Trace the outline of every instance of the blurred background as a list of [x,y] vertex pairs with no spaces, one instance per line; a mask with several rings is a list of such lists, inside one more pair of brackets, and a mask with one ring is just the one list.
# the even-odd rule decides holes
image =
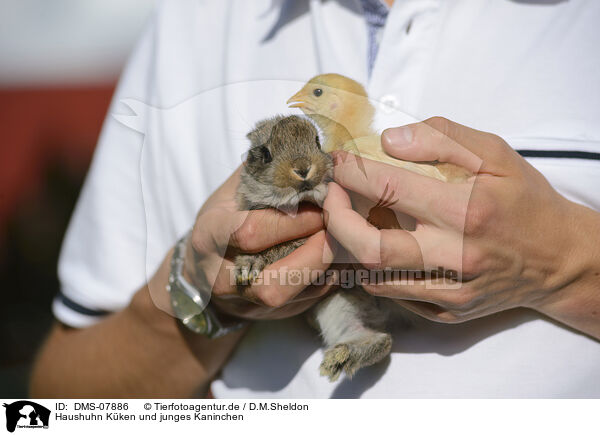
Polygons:
[[155,3],[150,0],[0,0],[0,314],[0,398],[26,397],[27,393],[27,380],[33,357],[53,321],[50,309],[51,301],[58,290],[56,267],[61,241],[88,167],[119,74]]

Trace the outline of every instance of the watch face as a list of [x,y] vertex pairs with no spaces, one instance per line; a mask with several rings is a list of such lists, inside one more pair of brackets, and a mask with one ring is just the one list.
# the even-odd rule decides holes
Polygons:
[[208,334],[208,322],[206,317],[203,312],[203,309],[199,306],[176,285],[170,284],[171,304],[175,314],[187,328],[197,333],[204,334]]
[[183,320],[183,323],[190,329],[195,332],[200,334],[204,334],[208,335],[209,331],[208,330],[208,326],[207,317],[203,313],[191,317],[187,319]]

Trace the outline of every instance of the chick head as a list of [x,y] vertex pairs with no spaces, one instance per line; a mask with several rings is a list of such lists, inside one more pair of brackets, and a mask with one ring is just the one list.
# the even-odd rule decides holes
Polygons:
[[315,120],[321,129],[327,130],[327,123],[332,121],[341,125],[351,133],[353,137],[364,135],[364,130],[369,128],[373,120],[374,108],[369,102],[367,94],[363,86],[354,80],[339,74],[321,74],[312,78],[294,95],[286,102],[291,107],[298,107],[307,115]]

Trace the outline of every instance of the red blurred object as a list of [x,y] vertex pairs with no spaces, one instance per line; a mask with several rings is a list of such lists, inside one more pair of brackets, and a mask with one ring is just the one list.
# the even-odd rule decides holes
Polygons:
[[114,84],[68,88],[54,88],[0,89],[0,241],[5,230],[6,222],[24,200],[32,197],[40,190],[47,164],[59,162],[61,167],[78,175],[87,170],[114,88]]

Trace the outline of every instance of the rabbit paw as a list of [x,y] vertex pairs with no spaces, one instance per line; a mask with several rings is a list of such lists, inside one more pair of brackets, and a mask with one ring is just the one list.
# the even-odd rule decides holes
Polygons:
[[350,379],[360,368],[372,365],[380,361],[388,355],[391,349],[392,340],[390,333],[374,332],[375,333],[359,340],[338,344],[327,350],[320,366],[320,374],[329,378],[332,382],[337,380],[344,370]]
[[265,263],[262,257],[249,255],[241,255],[236,257],[235,261],[234,276],[236,285],[243,286],[247,286],[254,283],[265,266]]

